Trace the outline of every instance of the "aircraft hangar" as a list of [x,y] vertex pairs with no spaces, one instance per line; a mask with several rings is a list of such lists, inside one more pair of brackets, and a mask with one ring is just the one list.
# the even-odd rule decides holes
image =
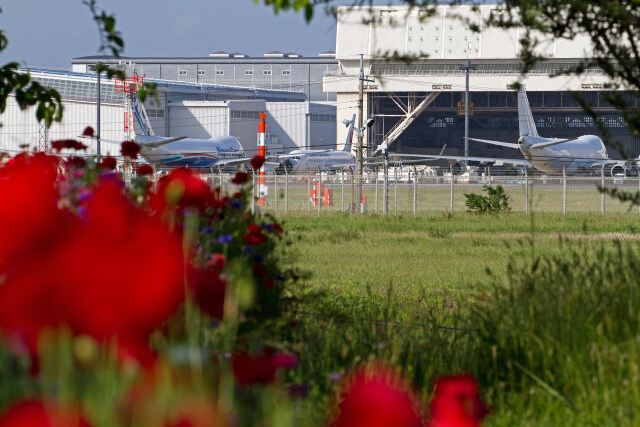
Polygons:
[[[365,81],[364,98],[364,117],[375,116],[376,120],[365,136],[365,146],[372,150],[383,142],[391,142],[390,152],[437,154],[445,148],[445,154],[464,155],[465,60],[473,67],[469,71],[469,137],[516,142],[518,137],[517,104],[513,83],[520,78],[519,40],[524,33],[519,29],[509,30],[485,27],[483,21],[493,14],[504,13],[497,5],[465,6],[437,6],[435,16],[421,17],[421,10],[400,6],[340,8],[338,12],[336,51],[338,70],[324,77],[324,91],[337,93],[337,104],[350,107],[338,108],[337,122],[350,118],[357,109],[360,56],[363,55]],[[602,135],[594,122],[580,107],[569,91],[576,91],[592,104],[608,128],[612,138],[623,146],[628,155],[640,156],[640,137],[630,134],[621,115],[603,99],[605,85],[609,81],[600,68],[589,68],[581,75],[553,76],[591,55],[589,40],[583,36],[570,40],[550,38],[543,41],[537,51],[549,58],[534,67],[521,81],[526,87],[535,120],[541,136],[558,138],[588,134]],[[468,155],[511,157],[520,154],[511,149],[470,141]],[[344,139],[345,130],[338,126],[338,143]],[[412,57],[411,61],[393,60],[394,56]],[[469,23],[478,24],[480,32],[471,31]],[[624,92],[629,101],[638,102],[630,92]],[[605,140],[610,152],[615,156],[609,140]]]

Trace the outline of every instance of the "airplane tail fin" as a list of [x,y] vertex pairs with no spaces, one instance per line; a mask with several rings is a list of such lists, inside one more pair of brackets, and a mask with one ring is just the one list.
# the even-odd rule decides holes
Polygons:
[[520,85],[517,96],[518,98],[518,107],[519,129],[520,136],[539,137],[537,131],[528,100],[524,85]]
[[[343,151],[348,152],[352,151],[351,150],[352,142],[352,138],[354,130],[354,127],[356,115],[354,114],[352,119],[349,123],[349,127],[347,137],[344,146]],[[347,122],[346,118],[345,120],[345,124]]]

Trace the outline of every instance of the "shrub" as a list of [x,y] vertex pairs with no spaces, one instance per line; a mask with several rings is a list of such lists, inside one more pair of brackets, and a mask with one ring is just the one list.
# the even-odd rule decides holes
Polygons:
[[507,212],[511,210],[509,203],[509,198],[505,193],[503,187],[499,185],[495,187],[484,185],[482,190],[487,192],[487,196],[473,193],[465,193],[466,202],[465,203],[469,212],[486,213],[492,213]]

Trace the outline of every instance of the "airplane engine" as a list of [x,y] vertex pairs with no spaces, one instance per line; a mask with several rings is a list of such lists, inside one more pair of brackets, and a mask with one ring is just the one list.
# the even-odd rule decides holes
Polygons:
[[610,172],[611,177],[614,177],[619,174],[623,174],[625,176],[638,176],[638,168],[635,166],[628,166],[620,164],[618,164],[611,167]]
[[457,162],[451,166],[451,170],[454,175],[460,175],[466,172],[467,170],[467,164],[464,162],[461,161]]

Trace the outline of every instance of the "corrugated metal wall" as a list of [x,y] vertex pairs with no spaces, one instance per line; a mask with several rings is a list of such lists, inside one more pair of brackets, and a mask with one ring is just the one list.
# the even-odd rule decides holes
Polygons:
[[[19,146],[38,147],[40,124],[36,121],[35,111],[33,107],[21,111],[14,98],[9,96],[6,110],[0,117],[1,124],[0,131],[0,151],[14,152],[23,150]],[[59,123],[55,122],[48,131],[49,141],[60,139],[77,138],[87,126],[96,127],[96,107],[94,103],[80,102],[65,100],[63,121]],[[124,134],[123,127],[123,107],[115,105],[101,105],[101,135],[103,139],[121,140]],[[86,153],[96,154],[95,144],[86,139],[85,144],[90,146]],[[109,150],[113,155],[115,147],[110,147],[103,142],[103,155]]]
[[193,138],[207,139],[218,136],[229,135],[228,121],[229,109],[225,102],[209,101],[185,101],[181,103],[173,102],[169,104],[170,136],[186,136]]
[[278,143],[283,145],[284,149],[288,150],[302,148],[306,148],[307,144],[307,129],[309,104],[305,102],[268,102],[266,105],[268,117],[267,122],[270,127],[271,134],[278,137]]

